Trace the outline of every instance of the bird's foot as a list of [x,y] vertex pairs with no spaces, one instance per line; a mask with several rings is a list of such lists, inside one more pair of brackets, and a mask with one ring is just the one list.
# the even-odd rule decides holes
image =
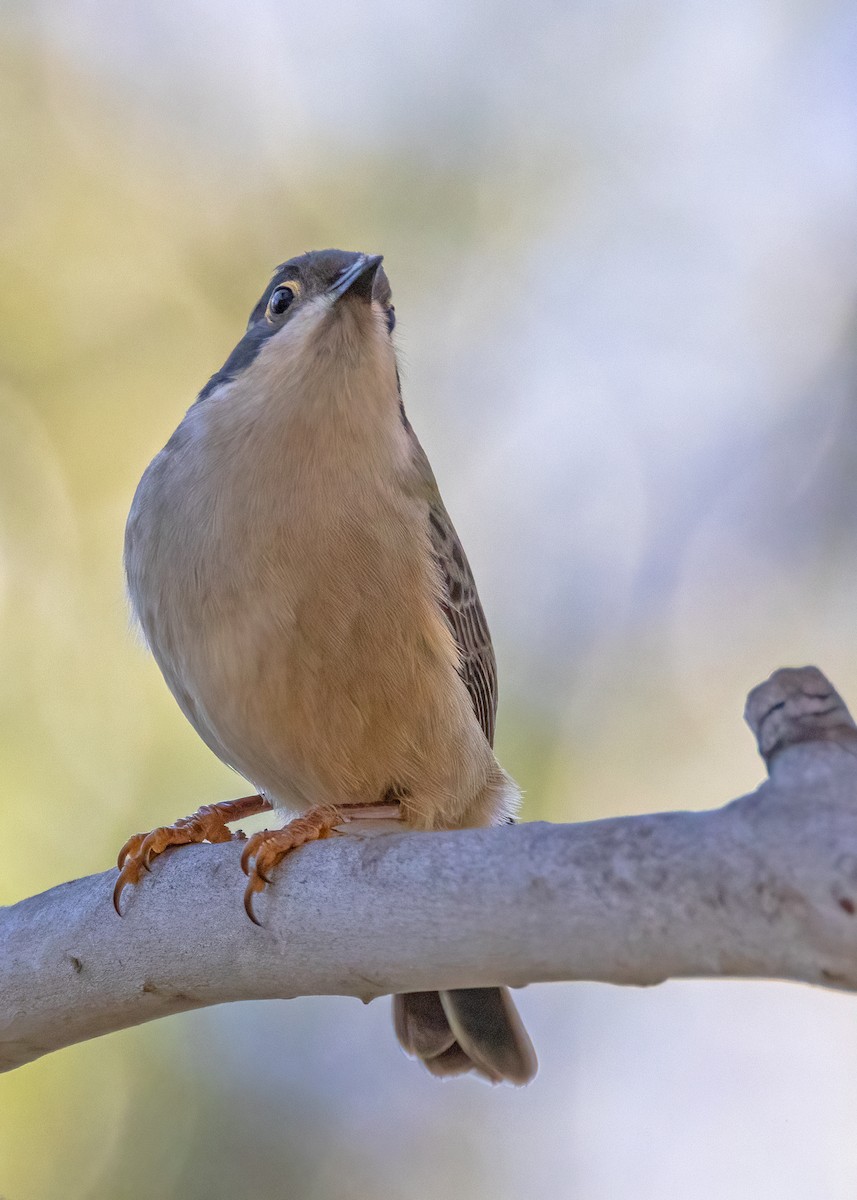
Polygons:
[[120,850],[117,862],[120,872],[113,891],[113,903],[117,914],[121,916],[120,899],[126,886],[138,884],[144,870],[148,871],[152,860],[170,846],[204,842],[217,843],[245,837],[239,830],[234,835],[227,827],[227,823],[271,809],[271,803],[259,794],[234,800],[203,806],[192,815],[181,819],[170,826],[159,827],[147,833],[132,835]]
[[336,806],[317,806],[279,829],[259,831],[249,839],[242,854],[241,865],[249,880],[243,897],[246,913],[255,924],[261,924],[253,910],[253,897],[271,882],[271,872],[288,853],[311,841],[327,838],[344,824],[352,821],[394,819],[401,815],[397,802],[373,805],[347,804]]

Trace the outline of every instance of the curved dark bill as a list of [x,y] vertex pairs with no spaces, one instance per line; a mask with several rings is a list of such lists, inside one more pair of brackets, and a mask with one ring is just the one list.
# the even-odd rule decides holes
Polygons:
[[367,302],[371,300],[375,275],[383,259],[382,254],[372,256],[363,256],[348,267],[329,289],[330,294],[338,299],[347,294],[364,299]]

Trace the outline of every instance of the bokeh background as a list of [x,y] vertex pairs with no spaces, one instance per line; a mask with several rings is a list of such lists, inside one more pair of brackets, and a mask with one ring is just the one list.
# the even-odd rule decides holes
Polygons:
[[[406,401],[474,565],[502,665],[499,755],[526,788],[525,817],[573,821],[653,809],[714,806],[757,785],[763,770],[740,718],[745,692],[777,666],[817,662],[857,704],[857,323],[857,8],[845,0],[416,2],[282,4],[269,0],[4,0],[0,18],[0,903],[109,866],[126,835],[243,789],[194,736],[129,627],[120,562],[123,522],[140,472],[234,343],[273,265],[294,253],[330,245],[384,252],[396,299]],[[525,1091],[432,1081],[398,1052],[384,1002],[309,999],[192,1013],[67,1050],[0,1079],[0,1193],[9,1200],[377,1199],[551,1200],[841,1198],[857,1195],[857,1011],[849,998],[793,985],[678,983],[643,992],[592,985],[530,987],[518,1000],[543,1059],[539,1079]]]

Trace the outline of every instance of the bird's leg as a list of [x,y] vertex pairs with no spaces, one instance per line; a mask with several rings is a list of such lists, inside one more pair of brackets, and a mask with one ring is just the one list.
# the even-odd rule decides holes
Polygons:
[[250,878],[243,897],[246,913],[255,924],[260,925],[253,908],[253,896],[271,882],[271,872],[286,854],[308,842],[325,838],[338,831],[338,827],[350,821],[401,819],[400,804],[396,801],[376,804],[350,804],[317,806],[278,829],[259,831],[248,840],[241,857],[241,867]]
[[151,860],[170,846],[204,842],[216,843],[245,838],[241,830],[233,834],[227,827],[228,823],[272,809],[271,803],[259,794],[229,801],[203,806],[190,816],[180,819],[170,826],[159,827],[147,833],[134,835],[125,843],[119,853],[117,862],[120,872],[114,888],[113,903],[117,914],[121,916],[120,899],[125,886],[138,884],[144,869],[149,871]]

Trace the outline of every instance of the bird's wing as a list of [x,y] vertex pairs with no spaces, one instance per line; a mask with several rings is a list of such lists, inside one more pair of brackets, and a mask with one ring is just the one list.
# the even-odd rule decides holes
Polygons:
[[438,566],[442,588],[441,605],[459,652],[459,671],[467,687],[477,718],[489,744],[493,746],[498,695],[496,662],[489,630],[469,563],[451,520],[443,504],[427,458],[412,430],[408,427],[414,443],[415,460],[420,476],[422,493],[427,500],[430,541]]

